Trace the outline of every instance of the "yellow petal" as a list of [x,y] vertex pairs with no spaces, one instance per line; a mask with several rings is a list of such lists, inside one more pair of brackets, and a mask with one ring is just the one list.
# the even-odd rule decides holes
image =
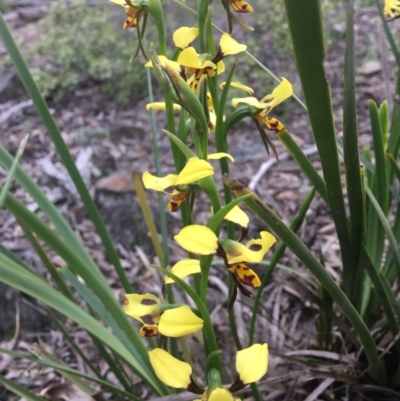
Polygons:
[[255,382],[262,378],[266,373],[268,368],[268,346],[265,342],[264,344],[255,344],[248,348],[238,351],[236,355],[236,370],[239,375],[241,381],[245,384],[247,384]]
[[217,74],[220,74],[224,72],[225,70],[225,65],[223,61],[222,60],[217,63]]
[[152,175],[146,171],[143,174],[142,179],[144,186],[148,189],[152,189],[158,191],[164,191],[165,189],[175,185],[178,175],[170,174],[164,177],[157,177]]
[[184,305],[174,309],[169,309],[163,312],[158,325],[158,329],[161,334],[170,337],[181,337],[190,334],[194,333],[202,329],[204,320],[195,315],[189,307]]
[[162,382],[171,387],[178,388],[186,388],[189,386],[192,369],[190,365],[175,358],[166,351],[160,348],[156,348],[149,352],[149,356],[150,362],[157,376]]
[[[179,63],[168,59],[168,58],[162,55],[158,55],[158,58],[160,62],[160,65],[164,67],[167,65],[176,72],[179,73],[181,72],[181,67]],[[152,61],[150,59],[144,66],[150,68],[148,67],[153,67]]]
[[158,328],[157,325],[146,325],[146,324],[142,326],[139,331],[139,335],[140,335],[144,337],[152,337],[157,336],[158,332]]
[[385,0],[384,10],[384,14],[389,18],[391,18],[400,17],[400,1],[398,0]]
[[125,0],[109,0],[112,2],[119,5],[123,6],[127,5],[126,4]]
[[156,296],[152,294],[147,293],[145,294],[126,294],[124,300],[124,312],[128,315],[136,319],[141,321],[140,316],[150,315],[157,311],[157,305],[161,303],[161,300]]
[[234,159],[230,154],[222,152],[217,152],[219,153],[214,153],[210,154],[207,156],[208,160],[218,160],[222,158],[226,157],[232,162],[234,162]]
[[215,253],[218,247],[218,238],[211,229],[205,226],[199,225],[189,225],[180,230],[178,234],[173,237],[178,243],[181,247],[190,252],[203,255],[209,255]]
[[235,207],[231,209],[225,217],[224,219],[230,221],[239,225],[244,228],[247,228],[249,224],[249,218],[245,212],[238,206],[235,206]]
[[178,175],[174,184],[175,186],[188,184],[193,183],[201,179],[214,174],[214,169],[211,164],[204,160],[200,159],[196,157],[188,158],[188,161],[186,165]]
[[242,13],[248,13],[253,11],[253,8],[246,2],[242,0],[229,0],[230,4],[233,8],[235,12]]
[[257,288],[261,286],[261,282],[257,274],[251,269],[243,263],[239,263],[239,264],[230,265],[228,269],[229,270],[234,273],[237,278],[242,284],[255,288]]
[[209,396],[208,401],[235,401],[231,392],[225,388],[217,388],[213,390]]
[[254,97],[247,97],[245,98],[233,98],[232,101],[232,106],[236,108],[239,103],[244,103],[257,108],[261,109],[265,109],[268,105],[259,101]]
[[181,65],[192,68],[199,69],[201,68],[201,64],[198,57],[196,50],[192,47],[188,47],[181,52],[178,58],[177,62]]
[[189,192],[181,192],[176,190],[172,190],[174,191],[169,195],[171,195],[171,199],[167,205],[167,209],[172,212],[176,212],[185,201]]
[[228,33],[224,33],[221,37],[220,41],[220,45],[221,51],[224,57],[230,55],[232,55],[237,54],[246,50],[247,46],[239,43],[231,37]]
[[223,248],[227,254],[227,259],[229,264],[233,264],[243,262],[251,262],[256,263],[260,262],[263,258],[265,254],[276,241],[275,237],[268,232],[264,231],[260,233],[261,239],[252,239],[245,245],[232,240],[228,240],[220,241]]
[[[148,103],[146,106],[146,110],[154,109],[157,110],[166,110],[166,103],[164,102],[151,102],[153,103]],[[180,110],[181,108],[181,106],[175,103],[173,103],[173,109],[176,110]]]
[[291,83],[286,79],[282,77],[282,81],[272,92],[272,93],[266,96],[262,99],[261,98],[261,103],[266,103],[268,110],[269,111],[277,105],[281,103],[293,94],[293,89]]
[[[233,87],[240,89],[241,89],[247,92],[251,95],[255,94],[254,93],[254,90],[248,86],[242,84],[238,82],[231,82],[230,86]],[[222,89],[225,87],[226,83],[227,82],[224,82],[220,84],[220,89]]]
[[198,36],[199,29],[196,27],[182,27],[178,29],[173,33],[173,41],[176,47],[183,49],[187,48],[192,41]]
[[[188,275],[193,274],[199,273],[201,272],[199,260],[195,259],[185,259],[176,263],[170,270],[170,272],[182,279],[186,278]],[[173,279],[167,276],[165,279],[165,284],[175,283]]]

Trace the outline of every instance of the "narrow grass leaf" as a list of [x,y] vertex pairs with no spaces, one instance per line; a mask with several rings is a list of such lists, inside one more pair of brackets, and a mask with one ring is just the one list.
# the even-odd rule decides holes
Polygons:
[[[386,383],[386,373],[379,357],[378,351],[371,334],[360,315],[334,280],[304,244],[297,235],[293,233],[277,215],[259,198],[254,193],[253,196],[244,200],[248,207],[263,221],[270,227],[287,246],[304,264],[325,288],[327,290],[359,336],[364,348],[368,360],[369,372],[372,378],[381,383]],[[240,196],[252,192],[241,183],[231,177],[225,175],[223,178],[224,183],[229,186],[236,196]]]
[[134,369],[157,393],[161,393],[158,381],[150,374],[146,370],[146,366],[139,356],[131,353],[121,342],[118,338],[80,307],[58,292],[42,280],[27,273],[23,268],[1,255],[0,256],[0,280],[6,284],[11,286],[31,296],[68,317],[98,338],[107,346],[114,351]]
[[107,389],[114,394],[119,394],[121,395],[137,401],[142,401],[142,398],[137,397],[113,385],[107,381],[94,376],[89,375],[78,370],[72,368],[58,361],[54,361],[43,358],[38,358],[26,353],[11,350],[3,348],[0,348],[0,352],[14,357],[23,359],[49,367],[53,368],[58,371],[68,372],[69,373],[98,384]]
[[15,175],[16,170],[20,160],[22,156],[27,143],[28,137],[29,139],[29,134],[27,134],[23,139],[20,144],[13,162],[7,176],[6,180],[0,193],[0,209],[2,209],[4,204],[5,199]]
[[162,246],[158,238],[158,234],[156,226],[154,220],[145,191],[141,178],[138,174],[134,174],[132,179],[133,183],[139,202],[146,225],[150,235],[154,250],[162,266],[165,266],[163,251]]
[[299,74],[313,132],[320,158],[325,182],[327,196],[343,254],[347,256],[349,240],[349,235],[346,216],[337,148],[332,106],[331,102],[330,89],[323,66],[325,56],[324,37],[322,23],[322,17],[319,0],[284,0],[297,67]]
[[124,289],[128,292],[132,292],[132,288],[127,278],[111,239],[95,203],[92,198],[73,159],[57,125],[45,101],[40,93],[18,48],[4,20],[2,14],[0,14],[0,36],[22,82],[24,86],[47,130],[51,139],[54,144],[58,154],[66,168],[78,191],[89,215],[101,239],[110,260],[114,267]]
[[278,133],[278,137],[293,158],[297,163],[303,172],[310,181],[311,183],[316,189],[324,201],[329,205],[326,189],[325,183],[324,181],[303,151],[300,147],[295,141],[289,132],[285,129]]
[[343,258],[348,262],[343,263],[343,274],[342,279],[344,291],[349,297],[353,304],[358,303],[360,287],[357,283],[359,265],[359,259],[363,236],[363,221],[364,215],[363,206],[363,198],[360,171],[360,163],[358,139],[357,110],[355,88],[355,64],[354,21],[354,0],[348,0],[347,5],[346,40],[344,70],[343,118],[343,148],[346,179],[350,216],[350,245],[351,251],[343,254]]
[[[264,275],[262,280],[261,285],[258,289],[254,301],[253,310],[250,322],[249,339],[249,346],[253,344],[253,341],[256,321],[262,293],[270,278],[279,261],[283,255],[286,249],[286,245],[284,242],[280,242],[273,254],[270,260],[270,263],[267,271]],[[299,208],[298,212],[294,217],[290,225],[290,229],[295,233],[298,231],[302,224],[313,199],[316,191],[314,186],[307,194],[305,198]]]
[[10,391],[19,396],[24,398],[29,401],[46,401],[45,398],[36,396],[34,393],[25,388],[13,381],[6,379],[4,376],[0,375],[0,383],[6,388]]
[[396,264],[398,271],[398,276],[400,279],[400,255],[399,246],[395,236],[384,213],[377,200],[374,196],[372,192],[369,188],[366,188],[367,195],[377,214],[379,218],[383,228],[389,241],[390,246],[393,252],[394,260]]

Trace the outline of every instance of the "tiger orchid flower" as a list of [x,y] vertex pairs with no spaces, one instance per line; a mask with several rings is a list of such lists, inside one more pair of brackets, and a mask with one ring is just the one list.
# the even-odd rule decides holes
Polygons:
[[[189,193],[193,191],[193,187],[189,186],[199,180],[205,178],[214,174],[214,168],[209,162],[198,158],[199,157],[190,157],[186,165],[179,174],[170,174],[164,177],[157,177],[145,171],[142,177],[142,180],[145,188],[154,190],[166,193],[170,195],[171,199],[167,207],[169,211],[174,212],[178,210],[181,205],[185,202]],[[231,155],[224,153],[209,154],[207,159],[219,159],[223,157],[228,157],[233,162],[234,160]]]
[[110,1],[123,7],[124,7],[126,13],[128,17],[124,23],[123,26],[124,29],[132,28],[136,28],[141,11],[140,8],[134,8],[128,4],[125,0],[110,0]]
[[253,117],[255,119],[265,124],[269,130],[278,132],[284,129],[283,124],[278,120],[269,116],[270,111],[288,98],[293,95],[293,89],[291,83],[283,77],[281,83],[269,94],[260,100],[256,99],[255,97],[237,98],[232,99],[232,105],[236,107],[240,104],[246,104],[253,107],[258,110]]
[[[264,231],[260,232],[260,238],[252,239],[245,244],[229,239],[219,239],[212,230],[206,226],[193,224],[185,227],[174,237],[175,241],[186,251],[201,255],[210,255],[215,254],[222,257],[226,261],[227,268],[235,282],[237,288],[246,296],[252,297],[252,294],[242,286],[244,285],[256,288],[260,286],[261,282],[258,276],[252,269],[247,266],[247,263],[259,263],[264,257],[266,253],[276,241],[275,237],[268,232]],[[228,311],[231,307],[236,297],[235,291],[229,302]]]
[[[228,56],[237,54],[246,50],[247,46],[239,43],[231,37],[228,33],[224,33],[220,39],[219,48],[215,56],[207,54],[198,54],[194,47],[187,47],[183,49],[178,58],[177,62],[184,67],[186,74],[191,75],[188,81],[188,83],[192,89],[196,89],[198,83],[202,75],[207,74],[208,77],[213,77],[217,74],[222,73],[225,69],[222,59]],[[186,43],[188,42],[182,43],[180,39],[174,43],[178,46]]]
[[125,295],[124,304],[124,312],[131,317],[143,324],[139,332],[140,336],[151,337],[155,336],[159,333],[166,336],[173,337],[179,337],[194,333],[202,329],[203,325],[203,320],[196,315],[189,307],[185,305],[177,306],[164,303],[155,295],[147,293],[148,294],[129,294]]

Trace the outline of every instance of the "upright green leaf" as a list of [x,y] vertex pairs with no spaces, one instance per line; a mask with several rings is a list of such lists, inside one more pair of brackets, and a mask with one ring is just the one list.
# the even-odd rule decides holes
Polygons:
[[299,73],[314,136],[320,157],[326,188],[327,195],[343,254],[348,253],[349,237],[343,195],[332,108],[329,83],[327,81],[323,65],[325,54],[320,0],[285,0],[285,4],[297,67]]
[[106,228],[96,205],[91,196],[73,159],[57,125],[45,101],[41,95],[17,46],[4,20],[2,14],[0,14],[0,36],[11,59],[24,86],[47,130],[51,139],[54,144],[59,155],[78,191],[89,215],[92,220],[105,248],[111,262],[114,266],[120,280],[126,292],[132,292],[132,288],[128,280],[120,261],[109,234]]
[[351,251],[343,255],[343,259],[348,260],[343,265],[343,289],[355,306],[359,301],[359,292],[361,287],[357,283],[357,279],[359,275],[357,271],[360,267],[358,262],[363,238],[363,219],[364,215],[363,206],[363,200],[360,171],[360,162],[358,140],[357,111],[355,88],[355,68],[354,64],[355,60],[354,37],[354,0],[348,0],[347,6],[346,41],[344,71],[343,117],[343,143],[344,159],[350,216],[350,245]]

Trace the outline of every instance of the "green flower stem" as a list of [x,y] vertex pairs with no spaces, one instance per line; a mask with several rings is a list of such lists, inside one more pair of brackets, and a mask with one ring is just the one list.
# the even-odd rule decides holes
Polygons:
[[154,20],[157,30],[158,37],[159,43],[159,54],[167,56],[166,32],[165,27],[163,11],[161,0],[148,0],[148,9]]
[[[164,269],[169,263],[169,257],[168,238],[166,218],[165,207],[163,196],[164,193],[158,192],[158,199],[159,211],[163,253],[164,255],[162,262]],[[156,171],[157,176],[161,176],[160,156],[159,151],[158,143],[157,130],[154,112],[151,108],[150,112],[150,116],[152,131],[152,136],[153,148]],[[150,103],[154,101],[150,71],[147,68],[147,73],[148,91]],[[168,300],[171,302],[173,300]]]
[[[207,347],[207,355],[213,352],[218,351],[218,347],[211,319],[206,304],[202,300],[191,287],[180,278],[175,275],[168,270],[159,267],[154,265],[150,266],[154,268],[169,277],[173,279],[177,285],[179,285],[186,294],[190,296],[195,303],[199,311],[204,322],[203,325],[203,332]],[[217,361],[216,365],[219,365],[218,367],[214,365],[218,370],[221,370],[219,358],[215,358]]]
[[[303,243],[265,203],[254,194],[244,201],[250,209],[274,231],[278,236],[311,272],[325,288],[335,301],[359,336],[364,348],[368,361],[370,374],[373,379],[382,384],[386,384],[386,373],[381,361],[375,344],[370,332],[359,314],[346,296],[329,274]],[[250,193],[252,192],[238,181],[226,175],[223,179],[225,184],[238,196]]]
[[[228,319],[230,328],[231,335],[235,344],[236,348],[238,351],[243,349],[237,330],[234,311],[234,306],[233,306],[228,315]],[[229,290],[228,300],[231,298],[233,291],[235,287],[235,284],[232,278],[229,275],[229,286],[228,290]]]
[[[249,338],[249,347],[253,344],[255,328],[255,324],[258,314],[258,310],[260,303],[262,293],[279,261],[283,255],[287,247],[285,243],[281,242],[277,247],[272,256],[270,262],[268,269],[262,280],[261,285],[257,292],[256,296],[254,300],[253,311],[250,323]],[[290,229],[295,233],[299,230],[304,220],[306,214],[314,197],[316,190],[314,186],[308,193],[305,198],[303,202],[300,206],[298,212],[294,217],[290,225]]]

